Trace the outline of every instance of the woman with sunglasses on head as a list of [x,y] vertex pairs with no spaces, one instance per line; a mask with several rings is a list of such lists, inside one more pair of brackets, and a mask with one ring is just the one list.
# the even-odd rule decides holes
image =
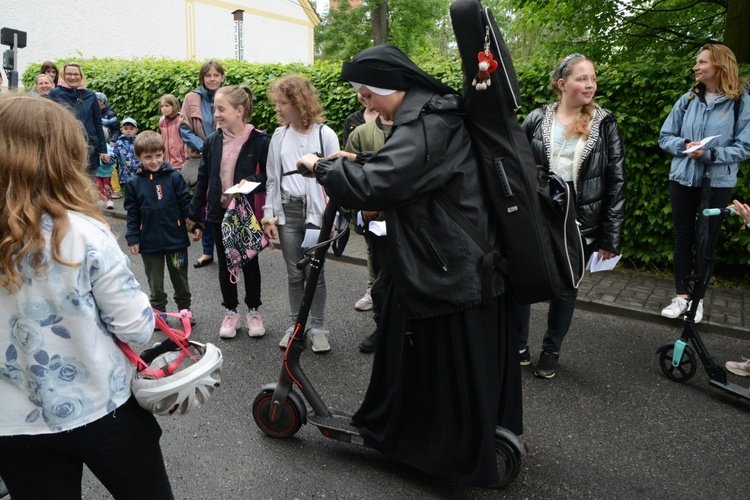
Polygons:
[[[660,313],[666,318],[681,318],[690,306],[689,291],[683,281],[689,275],[697,274],[702,263],[697,261],[694,251],[700,237],[712,242],[717,237],[721,220],[717,217],[708,218],[708,235],[698,235],[696,219],[702,202],[710,208],[723,208],[731,202],[740,162],[750,158],[750,97],[744,81],[740,79],[735,55],[728,47],[717,44],[707,44],[701,48],[693,68],[696,85],[676,102],[662,127],[659,138],[659,147],[673,156],[669,176],[669,189],[674,231],[674,245],[673,266],[676,295]],[[703,300],[696,309],[695,322],[699,323],[703,316]],[[711,136],[717,136],[703,146],[700,141]],[[707,178],[710,184],[702,192],[702,187]]]

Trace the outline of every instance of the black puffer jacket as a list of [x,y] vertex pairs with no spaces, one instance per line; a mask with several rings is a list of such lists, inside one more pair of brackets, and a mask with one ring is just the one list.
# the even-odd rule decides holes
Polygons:
[[[328,195],[341,205],[353,208],[385,211],[389,256],[399,302],[409,318],[418,319],[440,316],[474,307],[481,302],[481,260],[483,253],[477,245],[434,199],[433,194],[441,190],[491,243],[495,242],[495,232],[488,222],[488,213],[469,136],[459,112],[461,101],[457,95],[441,96],[418,87],[412,87],[406,94],[395,116],[391,133],[382,149],[373,155],[362,158],[363,166],[345,161],[343,157],[319,162],[316,171],[316,178],[326,189]],[[501,273],[495,272],[492,296],[497,296],[503,289]]]
[[[218,129],[207,137],[204,143],[194,195],[190,207],[189,218],[193,221],[200,221],[204,215],[206,221],[213,223],[221,223],[226,209],[221,206],[221,196],[223,192],[220,175],[223,143],[223,131]],[[261,184],[254,192],[246,196],[252,207],[255,193],[265,193],[266,166],[270,137],[264,132],[253,128],[248,139],[242,146],[234,169],[234,184],[238,183],[243,179]],[[256,217],[262,217],[262,213]]]
[[[576,193],[577,220],[580,224],[582,236],[595,239],[595,248],[605,250],[619,254],[622,246],[626,196],[626,162],[621,130],[610,112],[597,106],[589,137],[583,151],[582,162],[575,181]],[[522,126],[531,144],[536,163],[550,169],[550,136],[549,131],[554,122],[556,103],[533,110],[524,121]]]

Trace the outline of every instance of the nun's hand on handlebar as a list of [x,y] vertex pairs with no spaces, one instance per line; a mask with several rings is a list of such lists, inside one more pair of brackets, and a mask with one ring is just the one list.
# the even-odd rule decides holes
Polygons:
[[[316,154],[312,153],[308,153],[303,156],[297,160],[296,165],[299,173],[305,177],[314,177],[314,169],[317,163],[321,159]],[[301,168],[303,165],[307,172],[303,172]]]
[[338,157],[343,157],[349,161],[350,162],[355,162],[357,157],[357,155],[353,153],[343,151],[339,151],[328,155],[327,159],[334,159]]

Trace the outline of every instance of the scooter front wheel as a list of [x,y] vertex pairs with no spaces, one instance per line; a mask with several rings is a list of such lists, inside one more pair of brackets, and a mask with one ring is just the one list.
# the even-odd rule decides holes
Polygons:
[[298,432],[302,424],[301,416],[295,406],[288,399],[281,405],[277,411],[281,411],[280,418],[275,422],[271,420],[271,412],[273,397],[273,392],[262,391],[255,399],[252,406],[253,416],[256,423],[263,432],[270,437],[277,438],[289,438]]
[[496,436],[495,441],[495,447],[498,471],[500,479],[495,488],[502,489],[510,485],[518,476],[520,470],[521,458],[515,449],[506,441]]
[[697,369],[697,359],[692,349],[689,345],[685,345],[679,365],[675,366],[673,362],[675,345],[674,342],[664,346],[660,349],[659,362],[661,368],[665,376],[672,381],[681,382],[685,382],[692,378],[695,374]]

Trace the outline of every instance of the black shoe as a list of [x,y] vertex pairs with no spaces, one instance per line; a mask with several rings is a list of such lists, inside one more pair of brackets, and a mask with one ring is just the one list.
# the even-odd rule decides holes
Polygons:
[[535,374],[537,377],[549,379],[555,377],[559,359],[559,352],[541,351]]
[[213,255],[212,257],[209,258],[204,260],[197,260],[194,264],[194,268],[199,268],[207,266],[212,263],[213,263],[214,259]]
[[377,334],[377,330],[371,334],[361,341],[359,348],[360,352],[365,353],[371,353],[375,352],[376,348]]
[[519,355],[520,365],[523,366],[527,366],[531,364],[531,360],[529,348],[525,347],[524,349],[520,350],[519,351]]

